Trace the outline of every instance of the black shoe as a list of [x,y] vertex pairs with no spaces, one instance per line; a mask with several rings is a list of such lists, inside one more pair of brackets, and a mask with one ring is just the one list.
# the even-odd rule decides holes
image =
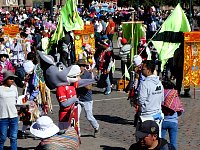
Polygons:
[[183,93],[185,94],[181,94],[180,97],[185,98],[191,98],[191,95],[188,93]]
[[20,134],[19,132],[18,138],[21,139],[26,139],[27,137],[25,133],[26,132],[21,132]]
[[191,95],[188,93],[184,93],[184,97],[187,98],[191,98]]
[[96,129],[94,131],[94,137],[97,138],[100,134],[100,128]]

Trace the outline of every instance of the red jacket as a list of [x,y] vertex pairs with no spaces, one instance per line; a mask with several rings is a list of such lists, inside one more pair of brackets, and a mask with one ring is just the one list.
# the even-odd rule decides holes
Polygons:
[[[57,87],[57,92],[56,90],[57,94],[56,92],[57,99],[59,103],[66,101],[70,98],[71,98],[76,95],[76,91],[74,86],[61,86]],[[65,107],[60,106],[59,115],[59,121],[62,122],[66,122],[68,121],[70,116],[72,104],[71,106]]]

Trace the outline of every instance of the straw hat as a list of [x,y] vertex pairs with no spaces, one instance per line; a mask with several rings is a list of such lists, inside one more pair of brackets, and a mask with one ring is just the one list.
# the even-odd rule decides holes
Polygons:
[[77,65],[83,65],[87,66],[88,64],[85,59],[79,59],[77,63]]

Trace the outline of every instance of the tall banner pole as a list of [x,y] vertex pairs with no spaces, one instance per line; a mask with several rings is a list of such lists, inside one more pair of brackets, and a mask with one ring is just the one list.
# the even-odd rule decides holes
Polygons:
[[[132,23],[133,21],[132,25],[131,34],[132,34],[131,43],[132,49],[131,47],[130,56],[130,64],[132,64],[134,52],[134,38],[133,40],[134,36],[134,30],[133,32],[134,28],[134,12],[132,12]],[[132,72],[132,68],[131,66],[131,70]]]

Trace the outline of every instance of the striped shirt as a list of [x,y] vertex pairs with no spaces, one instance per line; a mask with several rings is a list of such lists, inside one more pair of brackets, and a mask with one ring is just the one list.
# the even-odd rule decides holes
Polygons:
[[126,62],[130,59],[130,52],[131,48],[132,48],[130,44],[127,44],[123,46],[120,50],[119,55],[121,57],[121,61],[122,60]]

